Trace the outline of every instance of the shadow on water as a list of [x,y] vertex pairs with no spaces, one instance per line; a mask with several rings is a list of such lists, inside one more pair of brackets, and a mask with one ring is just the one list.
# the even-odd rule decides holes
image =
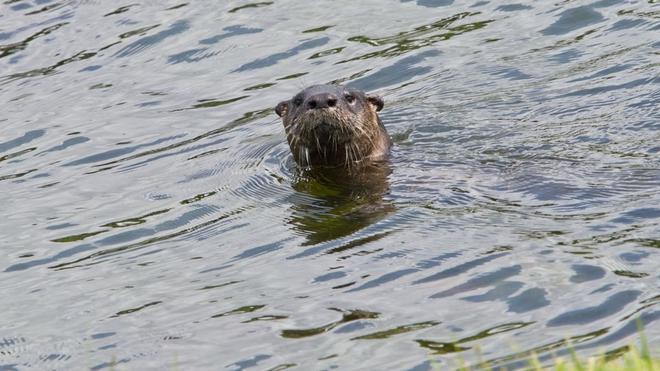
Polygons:
[[[381,162],[353,172],[348,172],[344,169],[305,170],[299,173],[293,183],[293,188],[297,191],[312,197],[313,202],[309,202],[309,198],[294,197],[292,201],[292,215],[289,223],[307,239],[305,246],[317,244],[347,236],[385,218],[396,210],[395,205],[383,199],[389,191],[389,184],[388,177],[391,172],[389,163]],[[355,244],[361,244],[358,239]]]

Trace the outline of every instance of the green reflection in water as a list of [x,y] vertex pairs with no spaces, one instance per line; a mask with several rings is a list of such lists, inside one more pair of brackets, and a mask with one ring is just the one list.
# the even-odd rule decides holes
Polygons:
[[310,72],[300,72],[302,73],[297,73],[293,74],[278,78],[275,80],[285,80],[292,79],[303,76],[308,74]]
[[106,229],[102,230],[93,232],[85,233],[74,235],[64,237],[51,240],[51,242],[62,243],[66,243],[70,242],[81,241],[87,238],[103,233],[109,231]]
[[240,322],[243,323],[248,323],[260,321],[270,321],[283,319],[287,319],[288,317],[289,316],[279,315],[265,315],[261,316],[255,317],[245,321]]
[[202,193],[195,196],[191,198],[180,201],[180,204],[184,205],[194,203],[206,198],[214,195],[217,194],[217,191],[212,191],[210,192]]
[[219,288],[242,282],[244,281],[231,281],[222,284],[205,286],[199,289],[200,290],[205,290]]
[[[396,210],[393,204],[382,199],[389,191],[388,177],[391,171],[388,162],[374,164],[350,173],[344,169],[333,169],[311,170],[303,172],[293,181],[293,187],[296,191],[313,197],[311,203],[309,197],[293,198],[292,214],[288,222],[308,237],[303,246],[312,245],[347,236],[379,221]],[[356,239],[334,249],[330,253],[340,252],[378,240],[386,236],[390,231],[381,231],[377,234]]]
[[156,305],[162,303],[162,301],[156,301],[154,302],[148,303],[136,308],[133,308],[125,310],[120,311],[110,317],[111,318],[115,318],[124,315],[139,311],[145,308]]
[[89,90],[93,90],[107,88],[114,86],[112,84],[98,83],[89,87]]
[[98,52],[88,52],[83,50],[70,57],[60,61],[48,67],[34,69],[29,71],[17,73],[3,77],[0,81],[1,85],[15,80],[32,77],[42,76],[46,76],[54,73],[60,67],[71,63],[88,59],[96,55]]
[[259,84],[248,87],[243,89],[244,91],[248,91],[264,89],[273,86],[277,84],[275,83],[261,83],[263,84]]
[[497,334],[519,329],[535,323],[536,322],[513,322],[499,325],[479,332],[473,335],[465,337],[456,341],[450,342],[442,342],[423,339],[414,340],[422,347],[431,350],[434,355],[453,353],[465,351],[472,348],[459,345],[461,344],[483,339]]
[[26,49],[29,43],[43,36],[45,36],[70,23],[64,22],[62,23],[56,24],[39,31],[23,40],[18,42],[6,45],[0,45],[0,58],[6,57]]
[[190,227],[185,228],[169,234],[149,238],[138,242],[102,250],[91,254],[73,261],[66,262],[48,267],[51,269],[60,270],[76,268],[78,263],[97,257],[124,252],[138,250],[156,243],[169,240],[181,236],[185,235],[210,226],[224,220],[242,213],[247,210],[251,209],[251,207],[244,207],[226,213],[214,219],[203,222]]
[[250,8],[255,8],[267,6],[273,4],[273,2],[259,2],[257,3],[252,3],[233,8],[234,9],[229,10],[228,13],[234,13],[240,10]]
[[427,340],[414,340],[422,347],[431,350],[431,354],[435,355],[439,355],[460,352],[471,349],[470,347],[460,347],[457,343],[445,342],[438,342]]
[[166,11],[178,9],[186,6],[190,4],[188,3],[180,3],[182,4],[175,5],[171,7],[165,9]]
[[379,317],[380,313],[361,310],[351,310],[345,311],[335,308],[328,308],[342,313],[342,317],[339,321],[332,322],[326,325],[314,328],[306,329],[288,329],[281,332],[281,337],[295,339],[313,336],[327,332],[342,324],[363,319],[374,319]]
[[314,59],[324,57],[330,55],[337,54],[341,52],[346,48],[344,47],[339,47],[331,49],[330,49],[315,53],[307,59]]
[[12,158],[18,157],[22,155],[33,151],[37,149],[37,147],[32,147],[20,151],[3,156],[0,156],[0,162],[2,162]]
[[433,321],[426,321],[412,324],[404,325],[391,329],[377,332],[353,338],[352,340],[382,339],[386,339],[393,336],[401,334],[415,331],[424,329],[438,325],[441,322]]
[[149,217],[166,213],[173,209],[170,208],[159,210],[140,216],[126,219],[114,222],[112,222],[102,225],[102,227],[121,228],[145,223],[147,218]]
[[[395,45],[378,51],[365,54],[349,59],[337,62],[337,64],[358,60],[362,60],[377,57],[395,57],[433,44],[439,41],[443,41],[462,34],[482,28],[495,20],[487,20],[464,24],[454,27],[448,27],[453,23],[464,18],[481,14],[478,12],[462,12],[435,22],[417,27],[410,31],[401,32],[395,35],[381,38],[372,38],[365,36],[355,36],[348,39],[350,41],[365,43],[372,46],[379,46],[393,44]],[[437,32],[443,30],[442,34]]]
[[232,315],[247,313],[253,312],[261,309],[265,307],[267,305],[250,305],[248,306],[243,306],[226,312],[214,315],[210,318],[215,318],[227,316]]
[[333,27],[336,27],[333,25],[326,25],[328,26],[323,26],[310,29],[308,29],[301,32],[303,33],[309,33],[320,32],[324,31]]
[[206,99],[198,100],[199,103],[187,108],[177,109],[171,111],[176,112],[186,110],[198,109],[203,108],[210,108],[222,106],[232,103],[236,102],[249,97],[248,95],[243,95],[245,96],[241,96],[229,99],[224,100]]
[[67,1],[62,3],[56,3],[49,5],[43,7],[37,10],[26,13],[25,14],[26,16],[39,14],[40,13],[56,10],[56,9],[61,8],[68,5]]
[[94,165],[94,167],[100,167],[100,169],[95,172],[98,172],[113,168],[115,166],[108,166],[146,156],[157,154],[161,152],[165,152],[200,141],[200,140],[217,135],[235,128],[239,126],[267,116],[273,113],[273,107],[268,107],[270,108],[247,112],[240,117],[232,121],[228,124],[224,126],[201,134],[193,138],[181,141],[161,147],[141,152],[115,160],[100,164]]
[[532,356],[536,356],[554,350],[571,346],[588,341],[608,333],[610,328],[609,327],[587,333],[583,335],[578,335],[570,337],[566,339],[556,341],[505,356],[484,361],[480,364],[496,370],[498,366],[513,361],[526,359]]
[[639,244],[646,247],[656,248],[660,248],[660,240],[658,239],[644,238],[636,238],[632,239],[629,239],[622,242],[625,243],[630,242]]
[[162,25],[158,24],[155,25],[143,27],[130,31],[123,33],[118,36],[121,39],[123,39],[138,35],[142,35],[151,30],[160,26]]
[[278,365],[266,371],[280,371],[294,367],[297,367],[298,365],[294,363],[286,363],[284,364]]
[[122,6],[120,7],[115,10],[104,15],[104,17],[106,17],[123,13],[128,11],[132,7],[137,6],[137,4],[130,4],[132,5]]

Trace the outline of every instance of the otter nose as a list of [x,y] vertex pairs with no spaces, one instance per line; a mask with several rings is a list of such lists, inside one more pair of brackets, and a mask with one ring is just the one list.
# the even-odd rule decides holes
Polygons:
[[308,109],[319,109],[332,107],[336,106],[337,102],[337,98],[335,95],[328,93],[323,93],[321,94],[317,94],[309,97],[307,101],[307,105]]

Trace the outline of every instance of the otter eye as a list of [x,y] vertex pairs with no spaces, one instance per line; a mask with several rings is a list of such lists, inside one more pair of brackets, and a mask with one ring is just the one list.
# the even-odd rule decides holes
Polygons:
[[299,106],[303,103],[303,101],[302,97],[298,96],[296,97],[295,97],[293,101],[294,105]]
[[351,104],[355,102],[355,98],[352,94],[348,93],[346,95],[345,93],[345,98],[348,103]]

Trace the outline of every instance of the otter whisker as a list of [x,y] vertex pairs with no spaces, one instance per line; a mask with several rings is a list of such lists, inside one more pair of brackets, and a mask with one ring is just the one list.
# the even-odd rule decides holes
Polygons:
[[368,96],[361,91],[337,85],[317,85],[305,89],[289,100],[278,104],[276,111],[283,121],[287,141],[298,166],[311,167],[318,165],[344,167],[350,170],[364,164],[366,160],[383,158],[388,154],[391,142],[378,117],[376,110],[382,108],[382,99],[375,96]]

